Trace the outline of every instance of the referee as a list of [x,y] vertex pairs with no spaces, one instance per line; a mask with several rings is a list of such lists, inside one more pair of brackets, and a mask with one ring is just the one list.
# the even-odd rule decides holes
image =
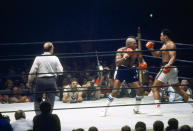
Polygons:
[[[35,79],[36,81],[36,85],[35,92],[36,90],[37,94],[35,94],[34,107],[36,115],[39,114],[40,114],[40,103],[42,102],[43,94],[46,94],[46,101],[47,101],[51,104],[52,108],[53,109],[55,98],[55,93],[45,93],[51,91],[56,91],[56,79],[57,75],[61,75],[64,73],[55,73],[58,72],[63,72],[63,68],[58,58],[58,57],[53,55],[54,51],[54,47],[52,43],[50,42],[46,42],[45,44],[44,42],[43,49],[44,53],[40,56],[37,56],[34,61],[29,73],[27,86],[28,84],[29,88],[31,88],[31,84]],[[39,92],[41,92],[42,93],[37,93]]]

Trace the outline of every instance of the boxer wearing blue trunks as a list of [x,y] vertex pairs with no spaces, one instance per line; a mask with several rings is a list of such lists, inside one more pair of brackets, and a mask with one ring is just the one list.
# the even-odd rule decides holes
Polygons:
[[[137,46],[136,40],[132,38],[128,38],[126,41],[126,43],[125,47],[120,48],[117,50],[116,59],[115,57],[116,70],[114,76],[114,89],[108,97],[108,101],[107,106],[109,106],[111,102],[112,102],[114,97],[118,92],[121,85],[123,81],[127,82],[132,87],[139,88],[137,89],[136,90],[136,104],[140,104],[143,97],[143,90],[139,85],[137,73],[136,67],[132,67],[135,66],[135,63],[137,59],[139,63],[139,67],[143,67],[147,68],[146,62],[144,60],[142,56],[141,52],[135,52],[119,53],[122,51],[138,51]],[[134,109],[134,113],[138,114],[139,113],[139,105],[137,105]],[[105,117],[107,112],[107,107],[105,110]]]

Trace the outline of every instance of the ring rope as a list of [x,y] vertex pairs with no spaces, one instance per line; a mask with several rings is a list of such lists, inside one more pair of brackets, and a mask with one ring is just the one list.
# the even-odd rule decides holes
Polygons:
[[[68,71],[58,72],[42,73],[22,73],[24,74],[19,73],[12,75],[14,74],[8,74],[0,73],[0,78],[3,77],[20,77],[22,75],[28,76],[29,75],[47,74],[59,74],[74,73],[78,73],[93,72],[104,72],[109,71],[107,72],[115,71],[119,71],[116,69],[110,69],[108,70],[80,70],[74,71],[76,70],[72,71]],[[162,67],[147,67],[146,69],[142,69],[137,67],[132,67],[129,69],[143,70],[147,70],[149,73],[148,69],[161,69],[165,67],[160,66]],[[185,69],[189,68],[193,68],[192,66],[177,66],[179,68],[187,68]],[[118,69],[122,71],[128,70],[126,69]],[[176,68],[176,66],[171,66],[169,67],[172,68]],[[153,72],[149,72],[151,73],[158,74],[154,72]]]
[[[151,40],[139,38],[135,36],[129,36],[126,38],[110,39],[103,39],[87,40],[82,40],[66,41],[52,41],[53,43],[58,44],[66,44],[79,43],[77,44],[81,43],[85,43],[96,42],[105,42],[120,41],[125,41],[127,38],[132,37],[130,38],[135,38],[137,40],[146,41],[144,42],[150,41],[158,43],[162,43],[161,41],[153,40]],[[45,43],[45,41],[41,41],[43,42],[32,42],[16,43],[0,43],[0,46],[6,46],[21,45],[35,45]],[[180,45],[193,47],[193,45],[192,44],[176,43],[174,44],[179,45]]]
[[[185,60],[179,59],[175,59],[175,62],[180,62],[189,63],[193,64],[193,61]],[[158,59],[163,59],[160,57],[156,57],[149,55],[143,55],[143,57],[146,57]]]
[[[68,110],[83,109],[98,108],[115,107],[120,107],[131,106],[135,106],[140,105],[138,106],[143,105],[152,105],[163,104],[167,105],[165,104],[178,104],[189,103],[193,103],[193,101],[184,102],[178,101],[180,102],[168,102],[154,103],[150,103],[136,104],[123,104],[125,105],[121,104],[117,105],[103,106],[93,106],[79,107],[64,108],[56,108],[51,110]],[[15,111],[1,111],[1,113],[13,113],[17,111]],[[25,112],[30,112],[35,111],[37,110],[22,110]]]
[[[60,57],[59,55],[58,57],[61,58],[77,58],[92,57],[96,57],[96,54],[99,54],[98,56],[115,56],[114,52],[115,53],[123,53],[132,52],[130,53],[135,52],[148,52],[163,51],[169,51],[184,50],[193,50],[193,48],[180,48],[176,49],[172,49],[156,50],[148,50],[132,51],[113,51],[99,52],[88,52],[88,54],[92,54],[94,55],[88,55],[72,56],[62,56],[62,52]],[[11,59],[7,58],[9,59],[0,59],[0,61],[21,61],[30,60],[34,60],[34,58],[19,58]],[[39,55],[42,56],[47,56],[45,55]],[[71,54],[73,53],[68,53]],[[84,54],[86,54],[85,52]],[[94,54],[92,53],[96,53]],[[183,61],[185,61],[184,59]]]
[[[93,72],[106,72],[106,70],[81,70],[81,71],[79,70],[77,71],[68,71],[60,72],[44,73],[27,73],[19,74],[21,73],[16,74],[12,75],[14,74],[8,74],[0,73],[0,78],[15,77],[19,77],[23,75],[27,76],[30,75],[46,74],[59,74],[74,73],[78,73]],[[149,67],[146,69],[142,69],[134,67],[130,67],[136,69],[136,70],[140,70],[155,69],[160,69],[164,67]],[[178,68],[187,68],[185,69],[189,68],[193,68],[192,66],[178,66]],[[186,78],[190,80],[192,80],[193,78],[185,77],[177,77],[180,78]],[[110,72],[113,71],[118,71],[115,69],[116,70],[112,69],[107,70]],[[156,72],[152,72],[148,71],[148,73],[153,74],[157,74]],[[126,69],[118,69],[122,71],[128,70]],[[171,66],[170,68],[176,68],[175,66]]]
[[[178,78],[188,80],[193,80],[193,78],[183,76],[179,76]],[[157,73],[155,72],[148,71],[148,73],[155,75],[157,75]]]
[[[37,91],[24,90],[20,92],[15,93],[14,94],[12,90],[0,90],[0,94],[5,94],[9,95],[16,94],[35,94],[50,93],[54,93],[69,92],[81,92],[94,91],[109,90],[119,90],[122,88],[105,88],[97,89],[93,89],[93,86],[87,87],[82,86],[80,87],[74,87],[74,89],[83,89],[85,90],[63,90],[66,89],[71,89],[69,88],[62,88],[62,90],[60,89],[55,90],[57,91],[43,91],[35,92]],[[170,86],[172,85],[165,85],[161,86],[146,86],[134,87],[130,86],[126,88],[124,86],[124,89],[136,89],[143,88],[141,89],[157,88],[161,88]],[[180,85],[175,85],[179,87],[180,86],[193,86],[190,84],[178,84]],[[95,88],[99,87],[103,87],[101,86],[94,86]],[[85,88],[91,88],[89,89],[84,89]],[[177,92],[172,92],[175,93]]]

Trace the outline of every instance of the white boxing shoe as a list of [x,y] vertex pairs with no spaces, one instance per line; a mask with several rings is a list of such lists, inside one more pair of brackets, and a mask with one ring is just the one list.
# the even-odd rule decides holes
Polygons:
[[142,114],[138,111],[140,110],[137,110],[135,107],[133,110],[134,114]]

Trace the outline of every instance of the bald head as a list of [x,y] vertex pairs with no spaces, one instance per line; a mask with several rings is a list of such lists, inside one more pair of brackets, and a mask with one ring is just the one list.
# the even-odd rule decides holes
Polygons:
[[54,47],[52,43],[50,42],[46,42],[45,44],[44,42],[43,48],[44,52],[48,52],[53,53],[53,49]]
[[126,43],[136,41],[134,38],[127,38]]
[[133,38],[127,38],[126,43],[126,47],[129,48],[136,49],[137,45],[136,40]]

